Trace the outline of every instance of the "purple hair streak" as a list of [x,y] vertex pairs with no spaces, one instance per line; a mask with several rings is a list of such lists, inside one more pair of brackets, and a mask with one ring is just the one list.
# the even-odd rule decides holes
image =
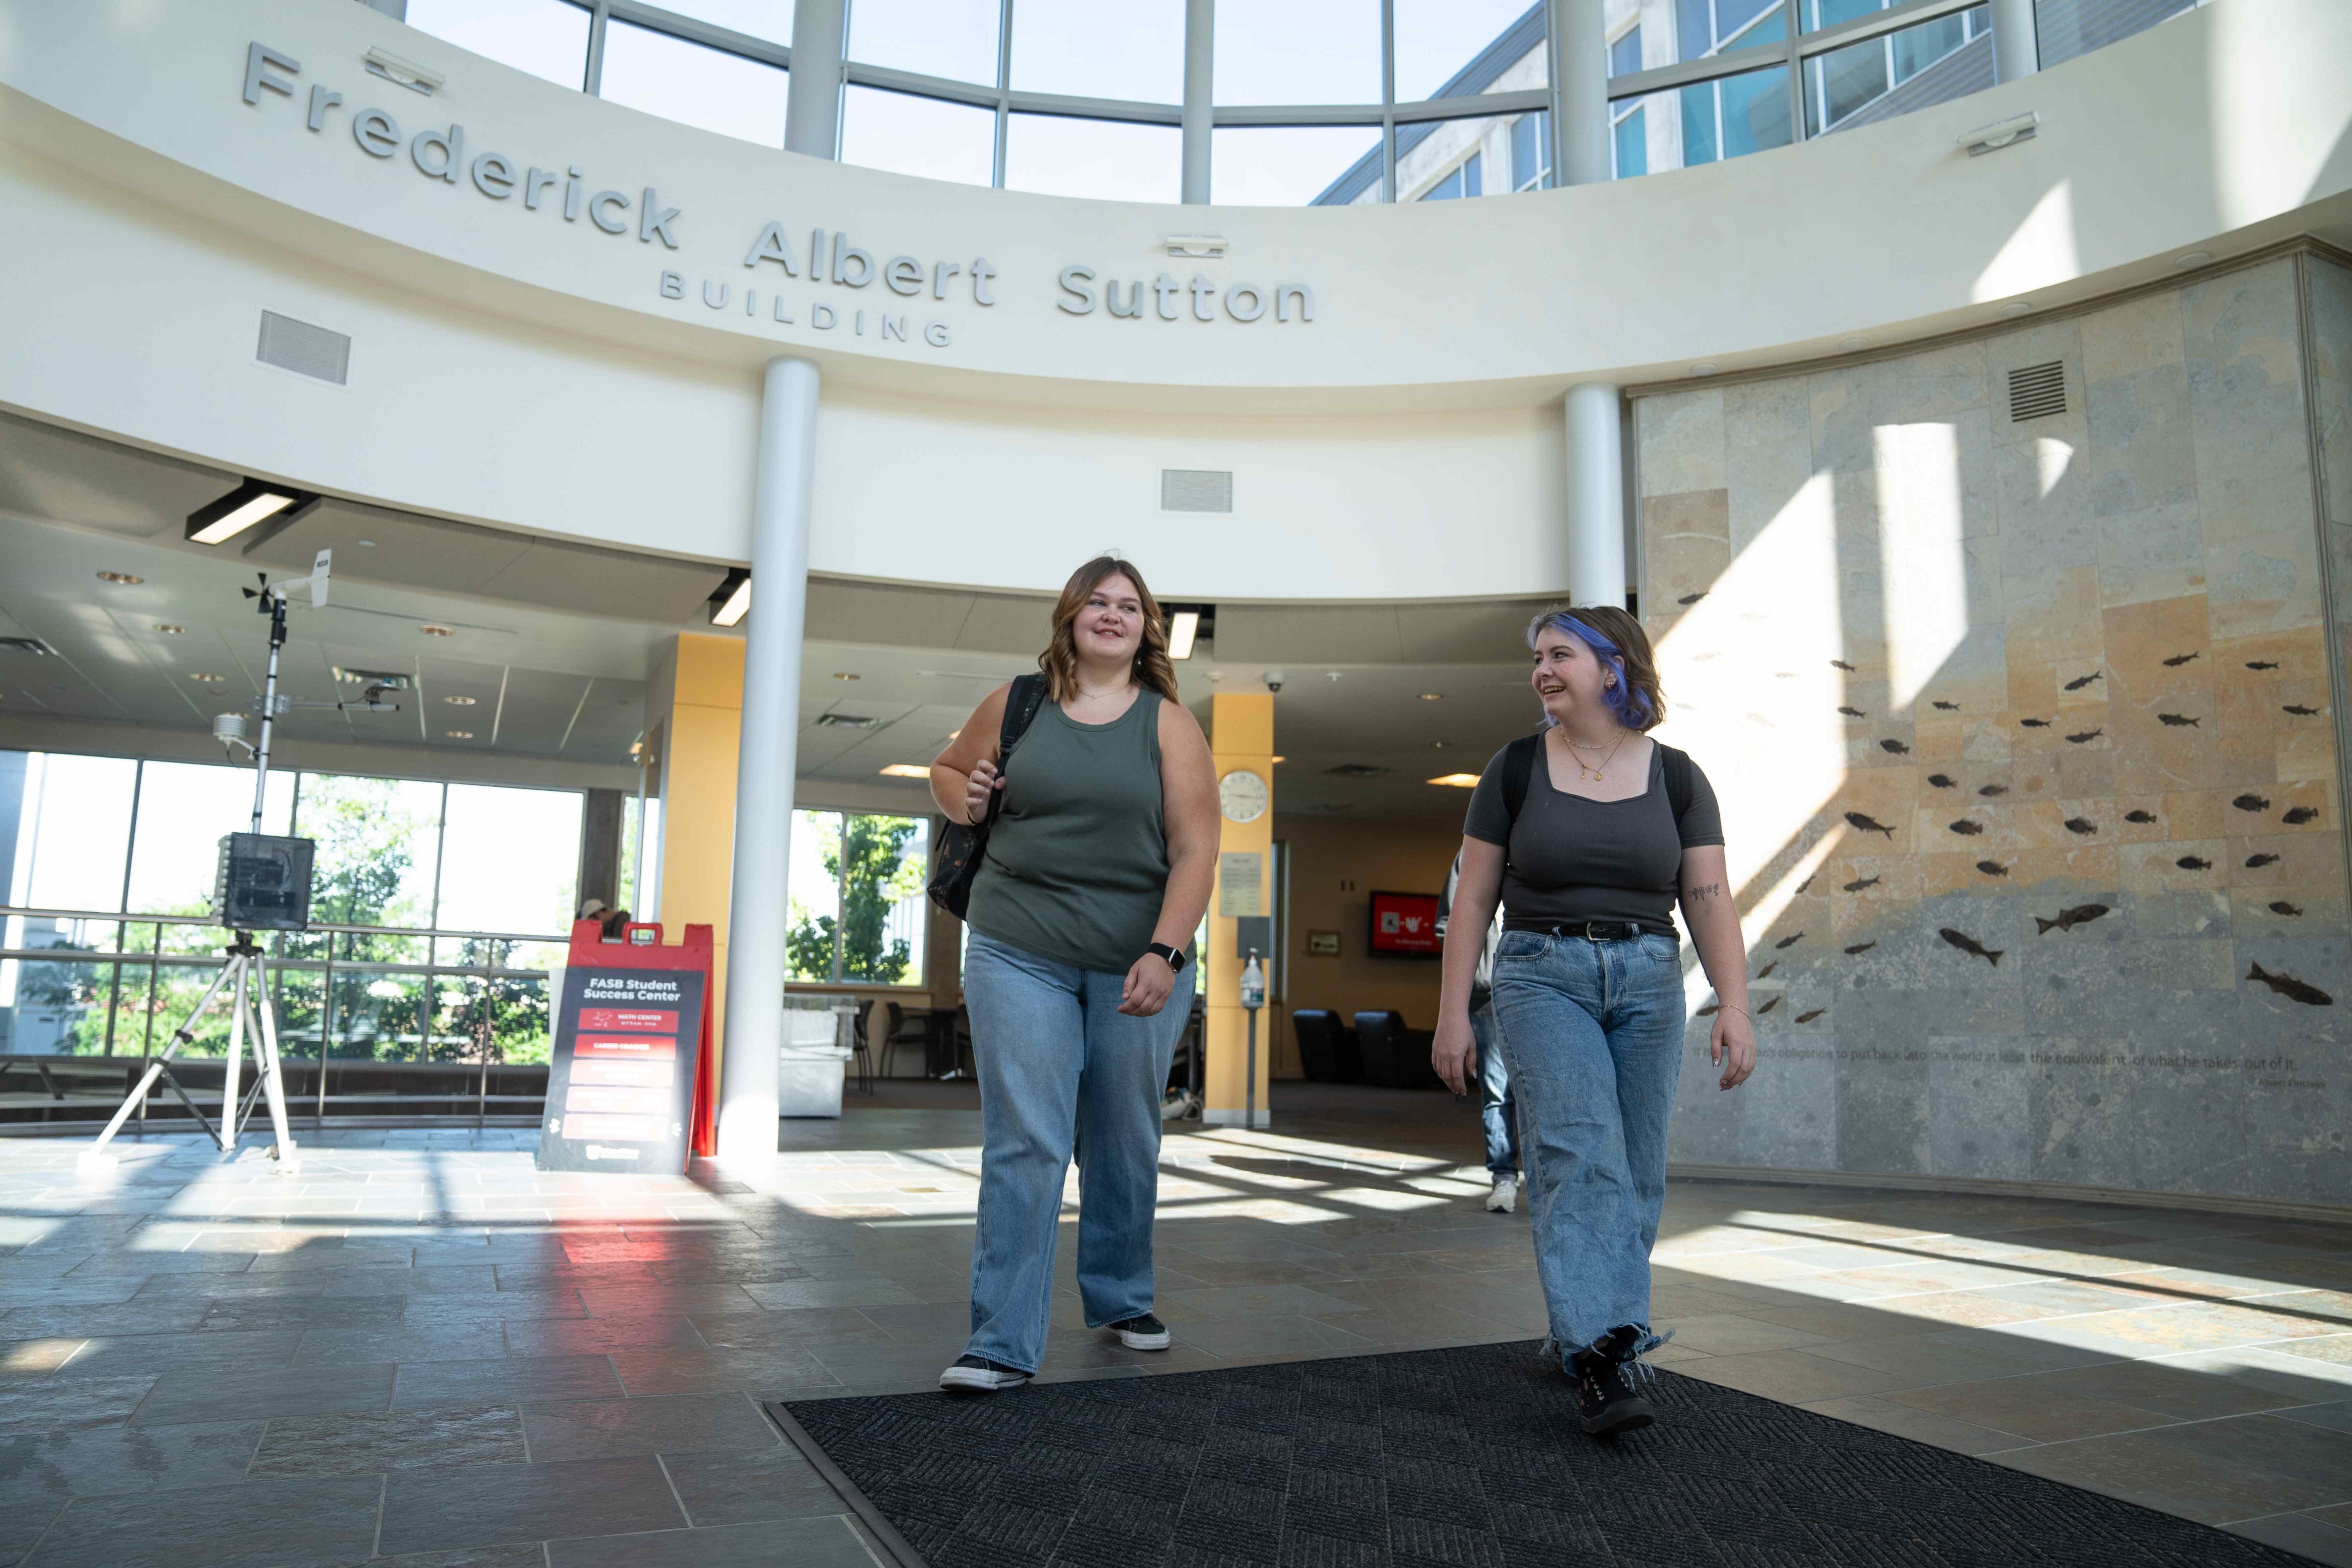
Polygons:
[[1571,610],[1552,610],[1538,616],[1528,627],[1528,645],[1534,649],[1540,633],[1548,628],[1580,639],[1617,678],[1603,688],[1602,700],[1621,725],[1630,729],[1643,729],[1654,719],[1650,699],[1628,679],[1622,650],[1612,639],[1589,624]]

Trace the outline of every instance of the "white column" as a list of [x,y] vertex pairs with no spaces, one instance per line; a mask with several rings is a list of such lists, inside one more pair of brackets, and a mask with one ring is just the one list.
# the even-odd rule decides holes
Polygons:
[[830,160],[838,157],[838,132],[846,20],[846,0],[799,0],[794,11],[784,149]]
[[1570,594],[1574,605],[1624,606],[1626,580],[1620,388],[1612,384],[1591,383],[1571,386],[1566,398],[1567,493]]
[[2035,73],[2039,69],[2038,43],[2034,0],[1991,0],[1990,16],[1993,30],[1996,81],[2005,82]]
[[1603,0],[1552,0],[1549,21],[1554,101],[1557,107],[1555,176],[1561,186],[1605,182],[1612,178],[1606,31]]
[[1181,201],[1191,205],[1210,203],[1213,138],[1214,0],[1186,0],[1181,145]]
[[728,967],[718,1134],[721,1160],[765,1162],[777,1151],[779,1059],[786,963],[788,863],[795,776],[802,646],[804,629],[814,432],[821,387],[818,368],[806,359],[783,355],[766,364],[751,541],[752,605],[748,617],[730,889]]

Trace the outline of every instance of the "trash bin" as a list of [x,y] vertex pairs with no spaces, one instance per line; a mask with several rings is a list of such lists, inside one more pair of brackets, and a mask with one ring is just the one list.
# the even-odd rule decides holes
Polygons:
[[779,1115],[787,1118],[840,1118],[842,1111],[845,1065],[852,1053],[843,1037],[848,1032],[854,1013],[841,1009],[831,997],[787,997],[784,1012],[784,1037],[780,1047],[779,1079]]

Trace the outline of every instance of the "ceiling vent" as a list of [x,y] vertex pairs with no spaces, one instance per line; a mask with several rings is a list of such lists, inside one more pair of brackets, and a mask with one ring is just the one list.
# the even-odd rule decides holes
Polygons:
[[1328,776],[1353,778],[1373,777],[1385,774],[1393,770],[1383,766],[1358,763],[1348,763],[1324,770]]
[[2053,362],[2012,369],[2009,374],[2010,416],[2013,423],[2061,415],[2067,411],[2063,362]]
[[45,644],[35,637],[0,637],[0,650],[40,656],[49,656],[53,651]]
[[1233,473],[1222,470],[1162,469],[1160,510],[1167,511],[1230,514],[1233,510]]
[[266,310],[261,313],[257,359],[265,363],[337,385],[346,385],[352,339],[346,335]]
[[835,712],[827,712],[817,717],[814,722],[820,727],[835,727],[863,730],[875,730],[884,727],[886,721],[874,717]]

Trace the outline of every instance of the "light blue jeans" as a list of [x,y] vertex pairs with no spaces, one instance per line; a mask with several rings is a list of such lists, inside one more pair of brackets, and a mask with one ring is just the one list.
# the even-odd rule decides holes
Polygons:
[[1193,987],[1194,966],[1184,967],[1161,1011],[1148,1019],[1118,1013],[1125,976],[1080,969],[972,932],[967,949],[965,984],[983,1113],[982,1170],[973,1250],[969,1352],[1025,1371],[1036,1371],[1045,1347],[1066,1173],[1074,1156],[1081,1173],[1076,1272],[1087,1324],[1096,1328],[1149,1312],[1153,1305],[1152,1248],[1163,1092]]
[[1494,1011],[1520,1114],[1521,1148],[1540,1281],[1548,1304],[1551,1346],[1565,1358],[1622,1325],[1638,1329],[1643,1351],[1663,1341],[1650,1327],[1650,1266],[1664,1200],[1668,1127],[1679,1075],[1685,1019],[1678,942],[1664,934],[1597,942],[1580,936],[1506,931],[1497,948],[1493,984]]
[[1486,1167],[1491,1180],[1520,1176],[1520,1163],[1516,1099],[1512,1096],[1508,1066],[1496,1043],[1492,1005],[1475,1007],[1470,1017],[1473,1037],[1478,1054],[1481,1107],[1486,1153]]

